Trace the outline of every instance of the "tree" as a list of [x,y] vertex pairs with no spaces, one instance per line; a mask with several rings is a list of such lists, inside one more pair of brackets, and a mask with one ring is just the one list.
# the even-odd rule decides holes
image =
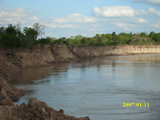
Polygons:
[[110,34],[105,34],[107,41],[108,42],[105,44],[110,45],[112,44],[112,35]]
[[45,26],[38,23],[34,23],[33,26],[34,31],[35,30],[37,34],[35,34],[35,39],[39,38],[37,37],[40,36],[41,36],[46,33],[44,33]]
[[160,42],[160,33],[156,33],[153,38],[155,42]]
[[66,39],[65,37],[62,37],[57,40],[57,44],[63,44]]
[[16,35],[17,32],[16,27],[15,25],[9,24],[7,28],[6,29],[6,33],[10,35]]
[[101,37],[101,43],[99,44],[104,45],[106,45],[108,40],[109,39],[107,39],[105,34],[102,34]]
[[141,37],[145,37],[147,34],[145,32],[141,32],[140,35]]
[[6,47],[20,47],[21,46],[20,42],[21,44],[19,34],[22,34],[20,30],[19,32],[19,28],[18,30],[17,26],[10,24],[8,26],[3,33],[3,35],[1,37],[1,46]]
[[129,33],[130,34],[126,33],[121,33],[117,36],[118,40],[119,45],[120,44],[124,44],[128,43],[129,45],[131,38],[131,34]]
[[25,35],[25,41],[27,45],[28,48],[32,48],[33,47],[35,42],[34,41],[36,40],[37,34],[38,34],[36,30],[32,28],[24,27],[23,31]]
[[84,38],[82,38],[80,42],[82,44],[80,45],[85,45],[86,43],[86,39]]
[[48,38],[42,38],[38,40],[38,44],[39,43],[43,45],[46,44],[50,44],[51,43],[51,39],[47,37]]
[[32,28],[24,27],[23,33],[24,31],[25,36],[31,39],[36,39],[37,35],[38,34],[36,30]]
[[96,45],[97,41],[97,39],[95,38],[91,38],[90,43],[90,45]]
[[150,31],[149,37],[152,38],[153,38],[155,34],[156,33],[152,31],[151,33]]
[[72,45],[72,39],[70,38],[68,38],[63,42],[68,45]]
[[112,44],[116,45],[117,43],[118,45],[116,37],[116,33],[114,31],[112,34]]

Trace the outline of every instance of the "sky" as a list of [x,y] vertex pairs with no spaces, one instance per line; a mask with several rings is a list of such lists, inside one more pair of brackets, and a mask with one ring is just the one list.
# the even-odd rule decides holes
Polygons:
[[146,32],[148,33],[152,31],[156,32],[160,32],[160,0],[0,0],[0,27],[4,26],[8,26],[8,24],[14,24],[12,25],[20,24],[23,30],[24,25],[26,27],[31,27],[35,23],[39,23],[45,26],[45,36],[55,37],[57,38],[64,37],[68,37],[78,35],[86,36],[87,37],[91,37],[97,34],[110,33],[114,32],[119,33],[124,32],[128,33],[132,32],[133,33]]

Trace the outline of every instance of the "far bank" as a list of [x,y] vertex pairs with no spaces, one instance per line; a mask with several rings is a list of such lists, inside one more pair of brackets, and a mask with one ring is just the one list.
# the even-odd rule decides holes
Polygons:
[[[70,48],[66,45],[56,45],[52,46],[46,45],[42,47],[41,46],[37,46],[37,47],[31,50],[27,49],[23,49],[19,50],[20,49],[6,50],[2,51],[5,55],[7,57],[11,58],[13,57],[17,59],[22,67],[23,68],[28,67],[41,66],[48,65],[55,62],[65,62],[70,61],[76,59],[81,59],[78,55],[85,58],[89,57],[93,57],[119,55],[124,55],[143,54],[159,54],[160,52],[160,45],[147,45],[143,46],[139,45],[135,46],[131,45],[105,46],[73,46],[73,51],[69,49]],[[12,59],[9,60],[12,61]]]

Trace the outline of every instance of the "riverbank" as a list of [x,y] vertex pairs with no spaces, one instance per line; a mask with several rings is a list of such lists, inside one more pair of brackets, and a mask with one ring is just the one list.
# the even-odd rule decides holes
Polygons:
[[[160,53],[160,46],[113,46],[93,47],[74,47],[72,52],[68,47],[69,46],[62,45],[58,45],[56,46],[46,46],[42,47],[38,46],[35,49],[31,50],[26,49],[20,50],[1,50],[0,53],[0,80],[1,90],[0,92],[1,96],[1,100],[0,104],[2,105],[1,108],[1,113],[3,113],[7,116],[8,115],[3,112],[9,112],[7,113],[13,114],[13,109],[15,110],[23,111],[30,108],[31,111],[32,109],[32,105],[28,104],[29,105],[20,105],[25,107],[20,107],[14,106],[12,101],[17,101],[19,97],[24,95],[26,93],[22,90],[20,90],[9,84],[4,80],[10,80],[14,75],[19,73],[24,69],[28,67],[43,66],[49,65],[55,62],[63,62],[70,61],[75,59],[79,59],[77,55],[75,55],[77,54],[84,58],[90,57],[94,57],[112,55],[120,55],[141,54],[155,54]],[[9,105],[12,107],[7,107],[7,110],[10,110],[10,112],[6,111],[6,110],[4,105]],[[41,113],[40,109],[39,111],[38,109],[36,114],[41,114]],[[36,100],[38,105],[41,105],[42,103]],[[48,112],[48,116],[51,118],[50,114]],[[35,113],[30,116],[35,116]],[[31,112],[27,114],[31,114],[33,112]],[[73,51],[76,53],[74,55]],[[24,115],[20,115],[18,116],[22,116]],[[47,109],[46,107],[45,110]]]
[[[76,54],[80,55],[80,56],[85,58],[90,57],[108,56],[113,55],[124,55],[143,54],[159,54],[160,52],[160,45],[156,45],[152,46],[153,45],[147,46],[130,46],[126,45],[122,46],[110,46],[84,47],[74,47],[72,52],[66,45],[59,45],[51,46],[47,45],[42,47],[38,46],[34,49],[32,50],[26,49],[18,50],[14,50],[2,51],[2,53],[4,53],[6,57],[10,58],[9,62],[10,61],[12,61],[13,64],[14,62],[15,67],[22,68],[32,67],[39,66],[43,66],[48,65],[52,63],[59,62],[66,62],[77,59],[81,59]],[[74,50],[74,54],[73,52]]]

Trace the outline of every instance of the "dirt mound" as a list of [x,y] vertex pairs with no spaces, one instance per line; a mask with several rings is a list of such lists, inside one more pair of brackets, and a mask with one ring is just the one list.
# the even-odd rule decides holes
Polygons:
[[6,97],[6,98],[0,101],[0,105],[3,105],[6,106],[4,105],[9,106],[14,106],[14,104],[9,97]]
[[89,117],[80,118],[76,118],[72,116],[69,116],[64,114],[64,110],[57,111],[50,107],[49,108],[45,102],[38,101],[38,100],[34,98],[29,100],[28,104],[26,104],[24,103],[19,106],[0,106],[0,119],[3,120],[90,120]]
[[21,96],[25,95],[25,92],[23,90],[16,88],[10,84],[9,85],[7,81],[6,81],[0,76],[0,101],[4,99],[1,99],[2,98],[6,99],[4,98],[8,97],[13,101],[15,102],[18,101]]

